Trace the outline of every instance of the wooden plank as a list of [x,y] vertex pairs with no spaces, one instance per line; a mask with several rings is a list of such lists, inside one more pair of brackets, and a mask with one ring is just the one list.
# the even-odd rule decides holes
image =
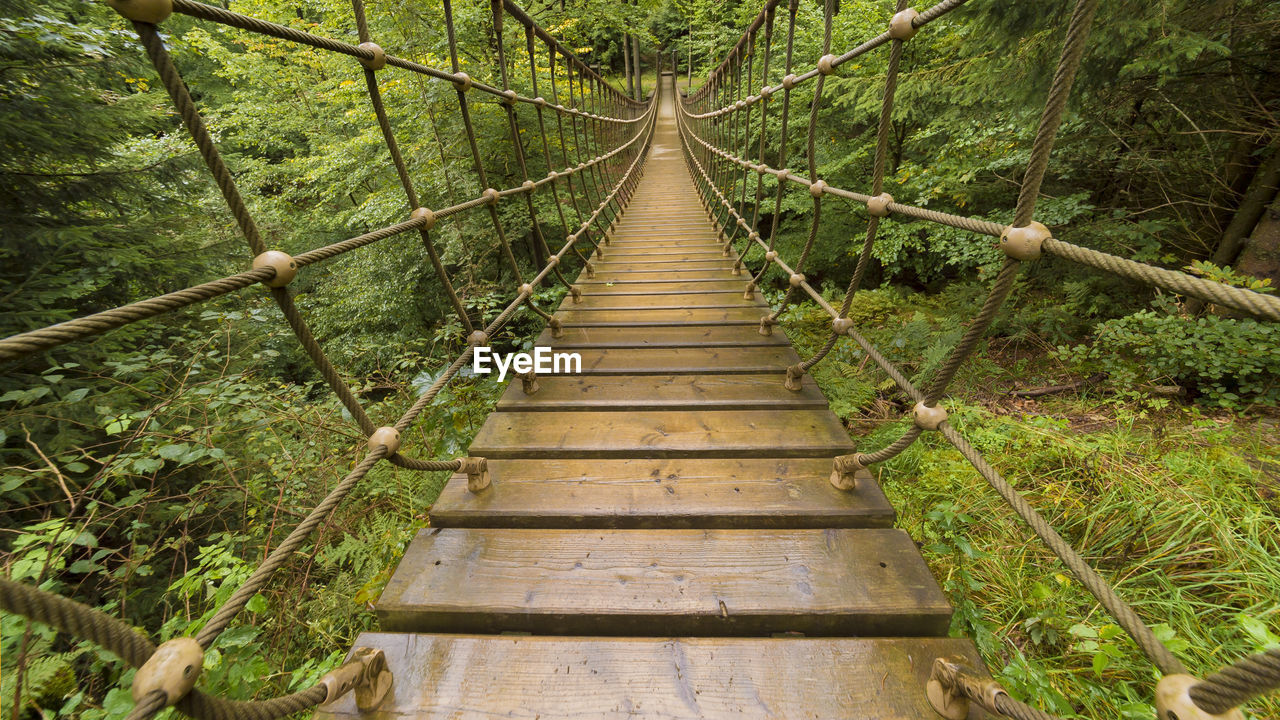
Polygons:
[[551,416],[542,412],[492,412],[471,443],[470,455],[492,458],[584,457],[597,458],[639,457],[829,457],[854,450],[845,429],[832,413],[807,410],[711,410],[694,412],[674,411],[645,411],[626,413],[594,411],[560,411]]
[[676,260],[653,260],[642,257],[644,256],[615,259],[612,253],[606,253],[605,259],[593,263],[598,271],[615,272],[633,270],[649,271],[672,270],[691,272],[697,270],[720,269],[731,269],[733,264],[732,259],[719,256],[713,258]]
[[696,307],[737,308],[763,308],[767,307],[757,294],[753,300],[745,300],[741,292],[727,293],[691,293],[674,297],[670,295],[651,295],[622,296],[594,293],[584,293],[581,302],[574,303],[568,298],[562,303],[560,309],[576,311],[610,309],[618,310],[633,309],[654,309],[677,310]]
[[614,243],[607,254],[609,259],[643,260],[648,259],[677,262],[712,259],[725,257],[721,249],[717,246],[709,246],[704,249],[699,249],[691,247],[682,248],[678,247],[668,248],[646,249],[642,246],[629,247],[622,243]]
[[831,459],[625,459],[489,460],[492,485],[480,493],[468,492],[465,474],[452,477],[429,512],[432,527],[645,528],[775,528],[892,527],[896,513],[870,474],[854,492],[839,491],[830,484]]
[[762,307],[666,309],[603,310],[589,311],[570,309],[563,309],[556,312],[555,317],[559,318],[565,327],[665,327],[687,325],[745,325],[758,327],[761,320],[768,312],[768,308]]
[[581,356],[582,374],[626,375],[709,374],[751,374],[783,372],[787,366],[800,362],[799,357],[790,346],[751,346],[714,348],[699,347],[691,348],[582,348],[572,350]]
[[771,336],[764,336],[746,326],[690,326],[665,328],[648,328],[641,334],[630,328],[565,328],[561,338],[552,338],[550,331],[545,329],[536,339],[535,344],[560,350],[575,350],[583,348],[702,348],[768,346],[784,346],[789,344],[786,334],[777,327]]
[[496,410],[533,412],[572,409],[628,412],[644,410],[714,410],[827,408],[827,401],[812,379],[806,375],[798,392],[783,387],[784,372],[767,375],[679,375],[630,377],[616,376],[566,376],[539,378],[540,389],[532,395],[525,395],[521,382],[512,382],[497,404]]
[[[378,713],[359,713],[351,693],[318,711],[316,720],[447,720],[493,718],[520,720],[668,720],[675,718],[722,720],[749,718],[857,718],[861,720],[938,720],[924,693],[934,657],[961,658],[969,667],[984,667],[974,644],[963,638],[579,638],[460,635],[416,635],[366,632],[356,637],[355,646],[382,649],[396,683]],[[973,704],[969,720],[985,717]]]
[[[668,281],[686,282],[695,281],[713,281],[729,279],[740,281],[742,288],[750,278],[745,272],[739,276],[732,276],[728,269],[717,271],[709,269],[698,269],[690,272],[670,271],[597,271],[593,280],[600,283],[615,282],[639,282]],[[589,278],[579,278],[585,280]]]
[[432,528],[417,533],[375,607],[382,629],[405,632],[527,632],[544,635],[726,636],[797,632],[812,636],[945,636],[952,610],[910,537],[900,529],[582,530]]
[[626,294],[678,294],[712,292],[733,292],[741,295],[744,291],[749,278],[745,276],[696,280],[685,278],[674,281],[625,281],[588,278],[583,275],[574,284],[579,285],[585,294],[603,294],[607,293]]

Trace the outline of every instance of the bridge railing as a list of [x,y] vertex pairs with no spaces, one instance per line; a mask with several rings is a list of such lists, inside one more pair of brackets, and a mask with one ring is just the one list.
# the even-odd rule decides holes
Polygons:
[[[558,321],[534,302],[534,290],[547,281],[561,285],[577,302],[582,292],[566,278],[561,265],[573,261],[590,268],[589,252],[599,250],[638,182],[653,135],[659,97],[642,104],[617,90],[510,0],[490,1],[498,69],[491,84],[462,72],[450,0],[442,2],[451,69],[444,70],[391,54],[374,42],[361,0],[352,0],[357,43],[322,36],[191,0],[108,0],[132,25],[247,242],[252,259],[250,269],[189,288],[0,340],[0,361],[18,359],[256,285],[265,284],[303,348],[368,440],[363,456],[220,607],[194,637],[176,638],[158,646],[121,619],[33,587],[0,578],[0,607],[99,644],[138,669],[131,690],[136,703],[129,718],[149,718],[171,704],[194,718],[274,718],[311,708],[355,689],[360,707],[373,707],[386,691],[389,678],[382,653],[357,649],[352,659],[307,690],[267,701],[243,702],[207,695],[194,688],[204,653],[252,599],[328,519],[373,467],[384,460],[409,470],[465,472],[473,492],[490,483],[485,458],[420,459],[402,451],[402,437],[473,355],[523,307],[548,321],[554,336],[561,333]],[[406,220],[295,256],[269,249],[160,33],[159,25],[174,12],[350,57],[366,81],[368,96],[406,200]],[[467,334],[467,346],[392,426],[377,426],[314,337],[287,287],[301,269],[405,233],[418,233],[434,271]],[[452,84],[481,195],[447,207],[431,209],[423,205],[382,100],[380,77],[393,68]],[[485,326],[469,316],[439,255],[431,231],[439,222],[473,210],[489,215],[493,236],[519,287],[500,313]],[[475,93],[495,99],[505,109],[509,143],[522,179],[519,185],[499,190],[490,186],[471,116]],[[531,224],[540,269],[526,279],[514,255],[496,206],[512,200],[524,204]],[[539,218],[532,200],[536,193],[551,193],[559,227],[546,227]],[[523,55],[531,72],[527,82],[509,76],[514,55]],[[538,142],[521,138],[531,108]],[[547,245],[553,233],[564,240],[555,253]],[[522,33],[519,39],[505,31],[512,22]],[[535,178],[531,168],[538,164],[547,170]],[[533,94],[516,92],[517,83]]]
[[[967,0],[946,0],[919,12],[900,0],[885,31],[838,55],[832,52],[832,23],[836,1],[824,0],[821,56],[810,66],[794,57],[798,1],[767,0],[748,28],[703,85],[678,104],[677,118],[684,154],[709,214],[721,229],[725,253],[735,255],[734,273],[742,273],[753,251],[763,251],[762,262],[743,287],[746,297],[752,297],[766,272],[775,266],[790,278],[780,306],[760,322],[760,333],[768,335],[796,296],[804,293],[831,316],[831,329],[824,345],[812,356],[787,369],[783,382],[790,390],[801,390],[801,378],[847,336],[913,401],[912,424],[895,441],[880,449],[836,458],[830,480],[837,488],[855,492],[861,472],[904,451],[925,432],[936,431],[953,445],[1118,622],[1164,676],[1156,690],[1158,714],[1161,719],[1217,716],[1280,684],[1280,649],[1250,657],[1203,681],[1196,681],[1132,608],[950,423],[939,403],[958,370],[980,342],[1011,291],[1022,266],[1046,253],[1272,321],[1280,321],[1280,299],[1081,247],[1054,237],[1051,229],[1034,220],[1037,199],[1096,10],[1098,0],[1076,0],[1009,225],[949,214],[897,202],[883,187],[893,108],[905,43],[926,26],[963,6]],[[920,388],[860,333],[848,313],[867,273],[879,225],[898,215],[998,238],[1006,257],[981,308],[926,387]],[[815,155],[816,134],[825,80],[847,62],[884,46],[889,53],[869,186],[862,192],[835,187],[819,177]],[[865,204],[867,222],[863,245],[840,308],[833,307],[806,279],[804,270],[817,237],[827,195]],[[995,685],[980,683],[958,667],[940,661],[930,683],[930,698],[944,717],[964,717],[970,700],[1011,718],[1043,718],[1049,715],[1014,700]],[[813,200],[807,239],[793,266],[782,259],[775,249],[784,196],[792,184],[804,188]],[[808,83],[814,84],[805,131],[805,172],[787,169],[794,89]],[[762,212],[770,203],[763,190],[766,175],[777,178],[768,232],[759,228]],[[780,97],[776,140],[770,145],[770,110]],[[778,168],[763,163],[769,151],[776,153]],[[783,68],[770,67],[776,53],[782,56]],[[778,15],[785,16],[785,30],[776,33]],[[774,36],[784,34],[780,53]]]

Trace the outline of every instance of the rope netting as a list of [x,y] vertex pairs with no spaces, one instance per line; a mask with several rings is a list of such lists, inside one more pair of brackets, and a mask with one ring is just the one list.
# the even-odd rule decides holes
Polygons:
[[[703,85],[678,102],[677,121],[685,157],[709,215],[719,228],[726,253],[735,255],[735,273],[742,273],[754,251],[764,251],[759,270],[752,272],[743,292],[750,298],[767,272],[775,267],[789,278],[779,306],[761,321],[760,332],[767,335],[798,295],[806,295],[831,316],[831,331],[818,352],[786,370],[785,386],[800,391],[802,377],[825,358],[842,338],[849,337],[915,404],[910,427],[882,449],[835,458],[831,482],[845,491],[856,488],[856,471],[897,456],[932,429],[954,446],[1119,623],[1156,667],[1168,677],[1185,677],[1186,669],[1135,612],[1046,521],[947,421],[946,411],[937,406],[963,364],[979,344],[1012,291],[1022,266],[1045,253],[1270,321],[1280,320],[1280,298],[1125,259],[1068,243],[1033,218],[1054,143],[1086,45],[1098,1],[1076,0],[1064,34],[1064,40],[1030,151],[1011,221],[1008,225],[902,204],[883,190],[893,111],[905,43],[924,27],[963,6],[967,0],[946,0],[920,12],[899,0],[886,31],[838,55],[830,49],[837,0],[823,1],[821,56],[803,73],[794,68],[799,0],[769,0]],[[920,388],[855,328],[848,314],[867,273],[880,225],[897,215],[998,238],[1006,257],[982,305],[936,372]],[[887,45],[888,54],[871,174],[865,192],[839,188],[818,176],[815,146],[826,78],[847,62]],[[829,196],[866,205],[866,234],[840,308],[833,307],[803,275],[822,222],[823,202]],[[1190,687],[1190,697],[1201,712],[1221,713],[1279,685],[1275,652],[1256,655]],[[790,265],[775,249],[784,198],[794,184],[811,196],[808,233],[798,258]],[[794,107],[808,103],[803,173],[787,168]],[[983,705],[991,711],[1018,718],[1041,718],[1049,716],[1003,695]],[[775,29],[780,15],[785,17],[785,44],[776,48]],[[812,82],[812,94],[793,100],[797,88]],[[766,197],[764,178],[777,178],[772,198]],[[782,56],[782,70],[770,72],[773,55]],[[768,231],[760,229],[761,216],[771,211]],[[769,113],[780,95],[781,106],[775,119]],[[960,693],[965,683],[951,683],[948,688]],[[779,168],[764,163],[772,155]]]
[[[358,686],[378,683],[381,659],[351,660],[305,691],[266,701],[242,702],[212,697],[193,689],[200,657],[231,624],[240,612],[327,520],[376,465],[384,460],[409,470],[465,472],[469,489],[480,490],[490,482],[485,458],[420,459],[401,452],[401,438],[470,359],[476,346],[485,344],[523,307],[558,329],[558,321],[534,302],[534,291],[550,278],[577,300],[581,294],[560,269],[566,260],[591,268],[581,244],[598,253],[639,180],[652,138],[659,98],[643,103],[621,93],[510,0],[491,0],[492,38],[499,69],[491,85],[461,71],[451,2],[442,2],[451,70],[443,70],[390,54],[374,42],[361,0],[351,0],[358,43],[314,34],[190,0],[108,0],[131,24],[247,243],[252,257],[252,269],[174,292],[0,340],[0,361],[22,358],[262,283],[266,285],[296,338],[368,441],[364,455],[225,601],[193,638],[171,640],[159,647],[122,620],[66,598],[0,578],[0,607],[100,645],[140,670],[133,687],[136,704],[129,718],[144,719],[171,705],[196,718],[276,718],[314,707]],[[349,57],[365,79],[370,103],[406,200],[407,220],[293,256],[269,249],[157,27],[173,12]],[[467,334],[467,346],[392,426],[378,427],[316,340],[287,286],[301,269],[412,231],[418,234],[437,278]],[[456,110],[466,135],[475,179],[484,191],[477,197],[438,209],[423,207],[381,96],[382,74],[389,67],[449,83],[456,91]],[[486,326],[470,317],[442,261],[430,230],[441,220],[478,209],[488,215],[501,255],[519,285],[514,296]],[[505,189],[491,188],[472,119],[472,95],[477,92],[495,99],[505,110],[508,143],[517,162],[521,184]],[[522,276],[497,205],[514,199],[523,205],[530,221],[539,270],[531,278]],[[535,209],[533,195],[550,192],[559,228],[545,228]],[[510,77],[517,55],[530,67],[527,81]],[[547,174],[532,177],[530,152],[539,152]],[[547,241],[556,232],[565,240],[553,254]],[[521,123],[537,128],[531,141]],[[517,83],[533,94],[517,92]]]

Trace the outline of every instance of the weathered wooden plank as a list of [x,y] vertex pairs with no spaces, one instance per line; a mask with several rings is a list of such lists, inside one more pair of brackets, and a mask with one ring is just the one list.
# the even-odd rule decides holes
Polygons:
[[647,328],[642,333],[630,328],[564,328],[562,338],[552,338],[550,330],[544,330],[536,340],[536,344],[561,350],[576,350],[582,348],[704,348],[727,347],[776,346],[788,345],[787,335],[780,329],[776,327],[772,335],[764,336],[746,326],[682,326],[665,328]]
[[631,260],[646,260],[678,262],[723,258],[724,254],[718,246],[708,246],[703,249],[684,247],[647,249],[642,246],[631,246],[621,243],[614,243],[607,252],[607,260],[614,260],[624,259]]
[[741,325],[754,326],[758,328],[761,318],[768,314],[768,308],[763,307],[665,309],[599,310],[593,311],[570,309],[563,309],[556,312],[555,317],[559,318],[565,327],[666,327],[686,325]]
[[[452,720],[502,717],[517,720],[634,720],[780,718],[884,720],[938,720],[924,692],[934,657],[961,658],[972,668],[983,667],[973,642],[963,638],[562,638],[527,636],[425,635],[361,633],[354,645],[382,649],[396,682],[383,712],[361,714],[350,694],[318,711],[317,720]],[[969,720],[985,717],[974,703]]]
[[626,413],[591,411],[560,411],[551,416],[542,412],[501,412],[491,414],[471,443],[471,455],[491,458],[584,457],[600,458],[641,457],[829,457],[854,450],[843,426],[833,414],[806,410],[709,410],[694,412],[672,411],[645,411]]
[[947,633],[952,610],[908,534],[897,529],[749,530],[577,530],[436,528],[419,531],[375,606],[382,629],[405,632],[524,632],[565,635],[720,636],[795,632],[816,636],[939,636]]
[[680,260],[676,261],[654,260],[642,257],[632,257],[615,259],[611,253],[606,253],[605,258],[594,262],[595,268],[601,272],[643,271],[647,272],[668,270],[688,272],[708,270],[727,270],[732,268],[733,263],[732,259],[719,256],[711,258]]
[[581,356],[582,374],[632,375],[675,374],[750,374],[783,372],[788,365],[798,363],[800,359],[791,346],[749,346],[745,347],[730,347],[660,348],[652,347],[630,348],[580,348],[571,350]]
[[668,281],[688,282],[693,281],[710,281],[730,279],[736,279],[740,281],[742,288],[749,279],[748,275],[735,276],[731,275],[729,270],[717,271],[709,269],[696,269],[690,272],[668,271],[596,271],[594,278],[580,277],[580,280],[593,280],[600,283],[615,282],[639,282]]
[[580,302],[575,303],[570,299],[566,299],[559,309],[566,310],[630,309],[677,310],[698,307],[741,308],[752,307],[763,308],[767,307],[758,294],[751,300],[745,300],[741,292],[689,293],[674,297],[670,295],[619,295],[584,292]]
[[500,411],[550,411],[570,409],[630,412],[644,410],[827,409],[827,401],[811,378],[805,375],[800,391],[787,390],[783,385],[784,372],[768,375],[680,375],[629,377],[615,376],[564,376],[539,378],[540,389],[532,395],[525,394],[521,383],[512,381],[495,408]]
[[632,295],[637,294],[687,294],[711,292],[733,292],[741,295],[744,291],[749,278],[742,276],[733,276],[699,280],[684,278],[674,281],[625,281],[588,278],[584,275],[575,282],[583,290],[584,294],[602,294],[611,293]]
[[828,482],[833,463],[830,458],[768,459],[561,459],[488,461],[493,483],[479,494],[468,491],[465,474],[452,477],[429,512],[432,527],[646,528],[777,528],[892,527],[895,512],[870,474],[854,492],[839,491]]

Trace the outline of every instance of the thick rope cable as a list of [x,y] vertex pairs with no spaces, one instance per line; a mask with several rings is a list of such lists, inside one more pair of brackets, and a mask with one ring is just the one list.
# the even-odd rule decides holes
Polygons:
[[1214,673],[1190,688],[1189,695],[1197,706],[1212,715],[1222,714],[1260,695],[1280,688],[1280,646],[1245,658]]

